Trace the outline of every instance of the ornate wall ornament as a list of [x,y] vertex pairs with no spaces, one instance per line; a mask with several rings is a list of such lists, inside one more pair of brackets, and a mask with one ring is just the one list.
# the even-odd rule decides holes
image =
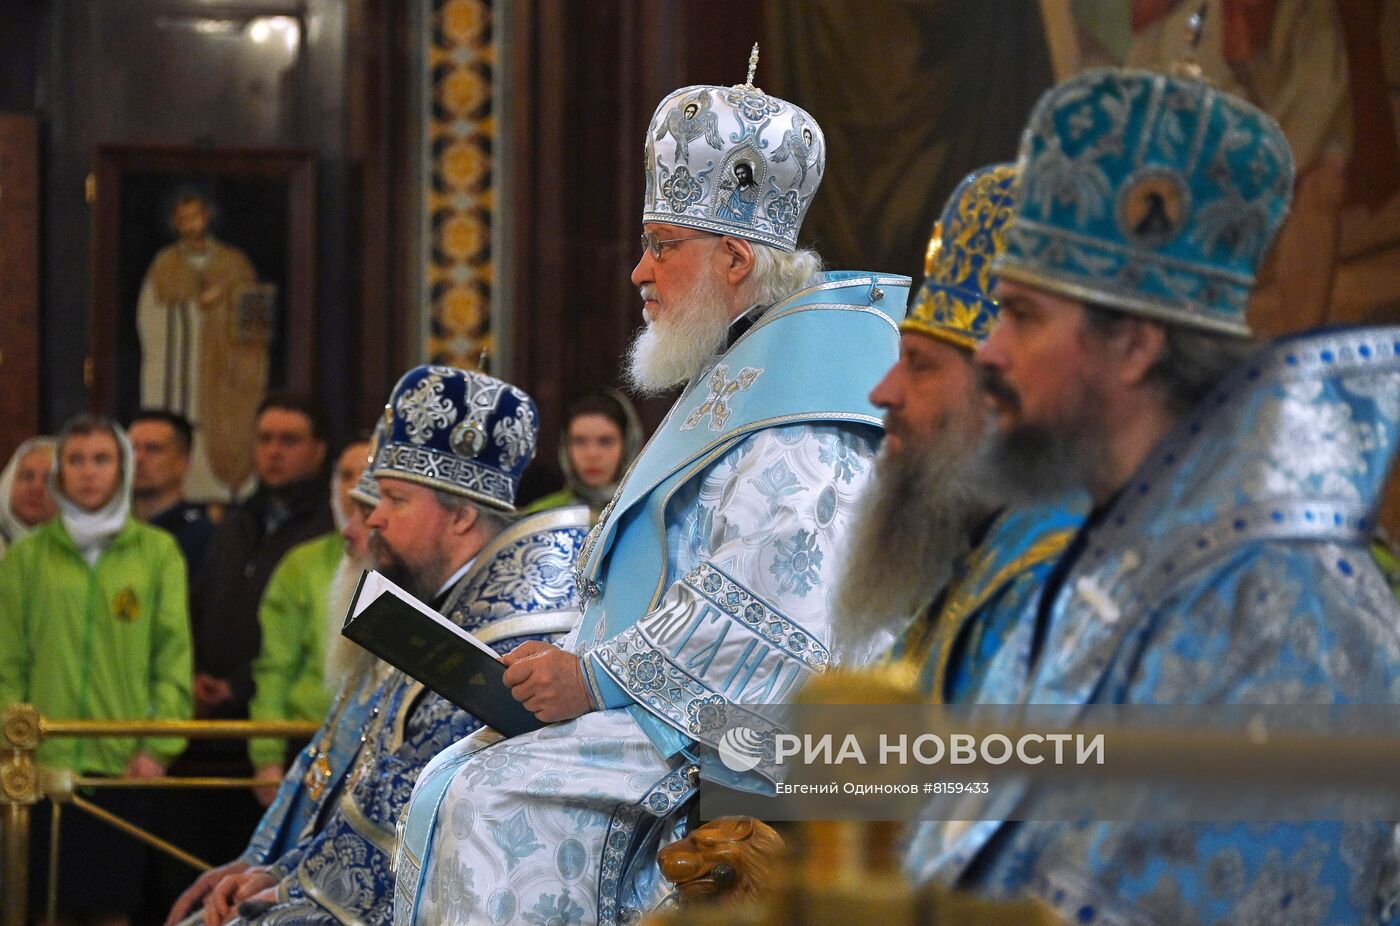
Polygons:
[[427,181],[423,205],[426,230],[425,281],[430,324],[424,353],[434,362],[469,369],[477,368],[482,352],[491,348],[491,321],[494,292],[493,255],[491,245],[494,205],[493,151],[497,134],[491,91],[495,77],[496,48],[493,0],[433,0],[426,63],[429,98],[426,102],[425,134]]

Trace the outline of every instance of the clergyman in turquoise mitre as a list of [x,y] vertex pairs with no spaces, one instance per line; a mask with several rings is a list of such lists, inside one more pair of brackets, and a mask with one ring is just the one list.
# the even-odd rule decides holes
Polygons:
[[[1222,718],[1230,705],[1289,705],[1279,716],[1305,713],[1304,705],[1391,705],[1400,697],[1400,613],[1369,553],[1374,512],[1400,439],[1400,328],[1329,329],[1251,346],[1245,310],[1259,267],[1287,212],[1294,181],[1293,158],[1279,125],[1253,104],[1187,76],[1102,68],[1081,73],[1045,93],[1022,134],[1014,208],[1003,253],[993,262],[1001,317],[975,358],[997,406],[997,433],[986,464],[994,482],[1016,481],[1028,495],[1077,486],[1089,490],[1095,507],[1048,577],[1036,603],[996,651],[977,696],[983,704],[1066,705],[1088,726],[1099,706],[1189,706],[1192,716]],[[991,898],[1037,896],[1066,921],[1082,923],[1393,923],[1400,886],[1392,811],[1339,783],[1297,789],[1272,809],[1249,803],[1278,779],[1276,767],[1260,765],[1219,786],[1230,802],[1183,803],[1178,781],[1139,797],[1132,814],[1079,805],[1072,821],[1035,813],[1049,786],[1025,778],[993,784],[994,801],[965,826],[924,820],[911,836],[905,869],[915,881],[953,884]]]

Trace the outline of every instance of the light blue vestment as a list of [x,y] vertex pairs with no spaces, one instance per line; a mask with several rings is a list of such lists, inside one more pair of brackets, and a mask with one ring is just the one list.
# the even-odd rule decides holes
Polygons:
[[[586,606],[577,641],[595,700],[610,708],[626,707],[663,756],[673,756],[697,743],[714,747],[725,728],[738,722],[760,730],[766,722],[739,706],[777,703],[828,662],[826,587],[810,595],[821,573],[834,567],[839,492],[857,470],[864,474],[867,448],[879,437],[880,419],[868,399],[869,391],[897,356],[897,325],[904,313],[909,279],[839,271],[777,303],[731,346],[711,373],[691,384],[632,468],[580,559],[585,588],[597,594]],[[768,430],[794,446],[800,439],[802,424],[826,441],[809,473],[779,461],[746,486],[774,522],[770,536],[754,538],[753,525],[733,526],[758,551],[736,564],[715,548],[698,557],[676,549],[679,522],[699,538],[715,525],[702,522],[707,506],[693,495],[697,474],[757,447],[752,438]],[[762,788],[760,774],[772,779],[774,769],[761,764],[749,782],[733,779],[719,763],[702,762],[702,774],[735,786]],[[809,493],[817,505],[805,510]]]
[[[434,763],[412,799],[397,860],[402,888],[396,923],[488,923],[513,910],[547,921],[614,923],[641,912],[655,896],[654,845],[694,791],[695,771],[741,787],[763,788],[767,767],[736,777],[714,759],[713,747],[727,725],[748,721],[744,704],[777,702],[827,663],[830,604],[856,499],[869,477],[882,422],[867,394],[895,359],[909,279],[861,273],[832,273],[765,310],[684,393],[627,474],[580,556],[582,587],[590,596],[574,642],[594,701],[602,707],[569,724],[576,752],[566,766],[557,727],[487,746],[476,736]],[[495,766],[511,769],[508,778],[492,778]]]
[[[1400,328],[1335,331],[1279,341],[1257,354],[1164,439],[1075,546],[1052,597],[1024,617],[996,654],[979,697],[984,703],[1101,704],[1394,704],[1400,701],[1400,611],[1367,552],[1374,512],[1400,438]],[[1071,923],[1140,924],[1362,924],[1395,920],[1395,829],[1388,823],[1223,824],[984,822],[963,829],[934,823],[917,825],[906,861],[909,873],[993,895],[1035,894]]]

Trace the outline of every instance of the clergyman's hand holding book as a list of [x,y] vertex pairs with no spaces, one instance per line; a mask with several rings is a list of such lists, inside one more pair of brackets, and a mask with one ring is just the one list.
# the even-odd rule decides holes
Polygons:
[[541,728],[545,725],[513,697],[503,678],[506,667],[490,647],[437,612],[375,570],[363,572],[342,631],[343,635],[508,737]]

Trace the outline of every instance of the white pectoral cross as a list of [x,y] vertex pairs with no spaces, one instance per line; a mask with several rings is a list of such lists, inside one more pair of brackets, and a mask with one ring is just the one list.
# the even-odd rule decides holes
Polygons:
[[735,393],[748,389],[762,373],[762,369],[745,367],[732,380],[728,379],[728,366],[719,363],[711,373],[709,393],[701,405],[692,411],[679,429],[685,431],[693,429],[708,416],[710,420],[709,427],[713,432],[720,432],[730,416],[728,401]]
[[1103,623],[1116,624],[1121,616],[1121,608],[1107,589],[1112,587],[1121,579],[1141,566],[1141,560],[1136,551],[1130,549],[1123,554],[1117,566],[1103,578],[1103,585],[1092,576],[1081,577],[1076,582],[1074,588],[1078,598],[1086,604]]

